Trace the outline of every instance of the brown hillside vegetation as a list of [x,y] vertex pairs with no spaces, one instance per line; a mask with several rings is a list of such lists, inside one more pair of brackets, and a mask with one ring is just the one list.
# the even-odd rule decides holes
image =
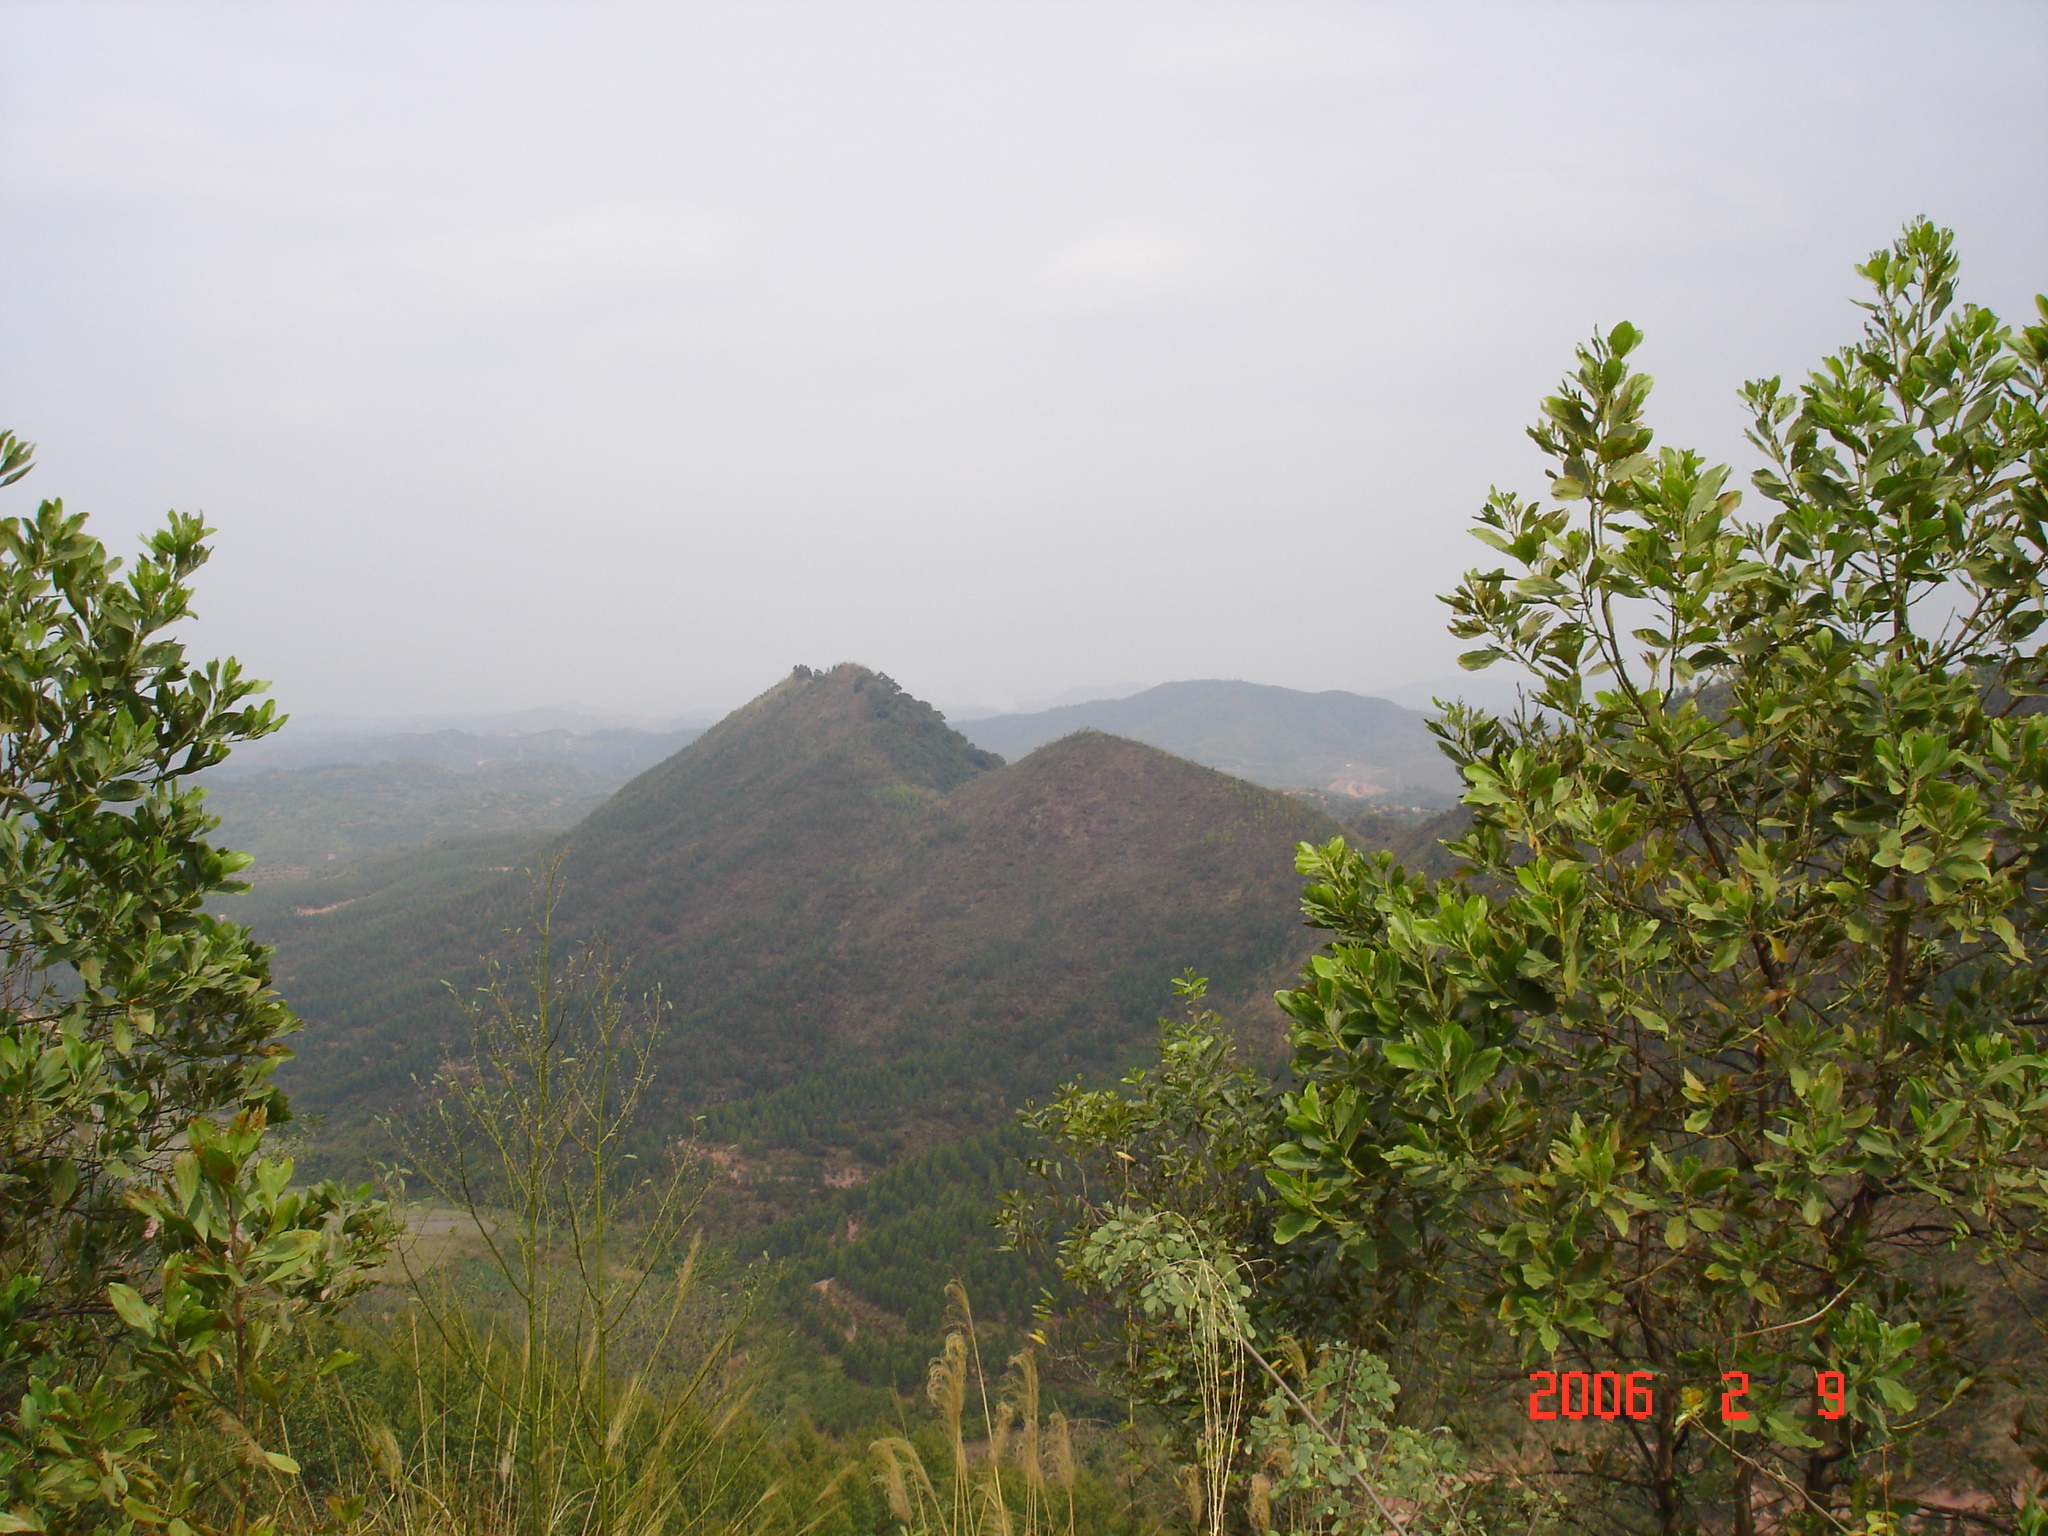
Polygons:
[[[260,937],[278,947],[277,984],[308,1021],[287,1080],[301,1106],[326,1113],[345,1138],[408,1099],[458,1037],[459,1018],[442,982],[474,987],[480,954],[504,954],[531,897],[526,870],[560,852],[565,886],[560,925],[573,935],[608,934],[640,987],[659,985],[674,1010],[663,1062],[665,1105],[675,1124],[704,1109],[813,1084],[812,1101],[832,1108],[832,1144],[879,1133],[894,1147],[993,1123],[1023,1097],[1121,1062],[1171,1004],[1168,980],[1189,966],[1213,976],[1219,1005],[1254,1038],[1278,1042],[1280,1019],[1269,998],[1315,943],[1299,920],[1293,845],[1340,835],[1339,825],[1300,802],[1135,742],[1087,731],[1058,741],[1007,767],[948,728],[936,712],[869,669],[846,664],[823,674],[796,673],[633,782],[563,838],[460,840],[357,864],[320,879],[264,887],[241,900]],[[757,1135],[776,1145],[802,1137],[785,1115]]]

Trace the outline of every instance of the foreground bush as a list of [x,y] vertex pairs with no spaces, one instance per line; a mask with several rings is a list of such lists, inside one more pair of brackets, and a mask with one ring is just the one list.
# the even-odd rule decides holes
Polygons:
[[[200,519],[173,514],[127,573],[59,502],[44,501],[33,517],[0,520],[0,1045],[0,1531],[72,1532],[132,1524],[200,1523],[199,1504],[245,1509],[297,1466],[281,1445],[279,1407],[288,1378],[318,1369],[295,1337],[309,1319],[338,1308],[383,1254],[392,1226],[367,1191],[293,1188],[291,1161],[263,1156],[266,1133],[290,1117],[270,1079],[298,1022],[268,987],[267,951],[202,908],[248,860],[207,844],[212,822],[188,776],[281,723],[232,660],[193,668],[165,631],[190,615],[190,579],[208,556]],[[29,446],[0,433],[0,485],[28,472]]]

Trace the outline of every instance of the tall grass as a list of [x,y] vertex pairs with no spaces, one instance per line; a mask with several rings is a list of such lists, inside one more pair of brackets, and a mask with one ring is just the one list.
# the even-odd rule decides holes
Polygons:
[[[726,1383],[709,1390],[698,1372],[663,1376],[647,1372],[615,1392],[604,1463],[593,1471],[577,1457],[521,1444],[537,1427],[525,1409],[535,1385],[557,1404],[592,1398],[591,1360],[548,1351],[538,1363],[527,1341],[485,1320],[461,1319],[450,1331],[413,1308],[394,1321],[375,1375],[344,1407],[337,1427],[359,1446],[353,1494],[342,1511],[362,1536],[576,1536],[602,1528],[621,1536],[690,1531],[712,1536],[792,1536],[812,1525],[831,1483],[787,1487],[775,1478],[770,1434],[747,1414],[744,1394]],[[535,1464],[550,1470],[546,1482],[532,1476]]]
[[[971,1307],[965,1288],[956,1281],[946,1286],[950,1321],[941,1353],[930,1365],[925,1393],[940,1415],[950,1465],[936,1478],[908,1436],[883,1437],[872,1445],[889,1508],[907,1536],[1075,1536],[1077,1468],[1070,1426],[1060,1413],[1042,1416],[1036,1360],[1027,1349],[1013,1356],[997,1402],[992,1407]],[[978,1465],[972,1456],[962,1425],[971,1396],[978,1399],[987,1436]]]
[[399,1131],[413,1169],[474,1233],[475,1257],[428,1267],[407,1250],[408,1325],[398,1341],[399,1373],[413,1384],[410,1445],[386,1423],[361,1426],[382,1481],[364,1513],[398,1531],[503,1533],[507,1536],[650,1536],[676,1530],[751,1530],[761,1525],[777,1492],[754,1475],[759,1439],[740,1432],[746,1400],[728,1373],[745,1311],[706,1291],[696,1218],[707,1180],[685,1156],[649,1145],[637,1122],[653,1081],[660,998],[628,999],[607,947],[590,943],[559,952],[555,934],[559,865],[537,875],[532,928],[512,970],[493,969],[477,995],[459,1000],[470,1027],[470,1053],[444,1071],[426,1113]]

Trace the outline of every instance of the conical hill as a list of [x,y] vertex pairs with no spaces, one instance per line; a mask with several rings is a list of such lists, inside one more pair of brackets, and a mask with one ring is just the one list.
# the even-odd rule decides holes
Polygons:
[[1338,826],[1301,802],[1121,738],[1084,731],[1004,767],[878,673],[852,666],[793,675],[624,788],[565,837],[457,841],[355,864],[326,879],[260,889],[244,900],[260,937],[278,947],[277,984],[308,1021],[286,1079],[299,1105],[328,1114],[342,1135],[403,1104],[462,1033],[447,986],[474,987],[482,955],[502,956],[531,899],[529,869],[560,857],[562,934],[609,936],[637,988],[659,985],[674,1011],[661,1060],[665,1114],[679,1131],[701,1114],[709,1135],[867,1160],[1001,1119],[1022,1098],[1119,1064],[1173,1005],[1168,981],[1190,966],[1212,976],[1223,1009],[1262,1038],[1278,1033],[1270,995],[1314,944],[1299,922],[1292,845],[1339,835]]
[[[966,742],[932,709],[865,668],[846,665],[821,674],[795,674],[632,783],[570,833],[563,843],[563,916],[574,933],[604,932],[646,981],[658,981],[680,1018],[747,1016],[745,1028],[820,1043],[835,1012],[832,962],[820,972],[818,952],[871,907],[875,888],[915,846],[904,830],[923,806],[1003,760]],[[715,1088],[699,1059],[693,1095]],[[758,996],[757,1004],[736,1004],[736,993]]]

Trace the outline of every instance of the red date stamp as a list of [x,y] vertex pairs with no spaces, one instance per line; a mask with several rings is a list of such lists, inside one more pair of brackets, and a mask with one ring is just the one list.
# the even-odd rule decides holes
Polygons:
[[1625,1377],[1615,1372],[1586,1373],[1579,1370],[1562,1374],[1546,1370],[1531,1372],[1529,1380],[1543,1384],[1530,1394],[1530,1419],[1615,1417],[1648,1418],[1654,1415],[1651,1371],[1637,1371]]
[[[1655,1416],[1654,1373],[1645,1369],[1630,1373],[1538,1370],[1528,1376],[1538,1386],[1529,1395],[1529,1417],[1533,1420],[1616,1418],[1648,1419]],[[1836,1420],[1846,1413],[1847,1380],[1839,1370],[1818,1371],[1814,1388],[1819,1415]],[[1740,1401],[1751,1388],[1747,1373],[1732,1371],[1724,1373],[1719,1417],[1725,1422],[1739,1422],[1751,1417]]]

